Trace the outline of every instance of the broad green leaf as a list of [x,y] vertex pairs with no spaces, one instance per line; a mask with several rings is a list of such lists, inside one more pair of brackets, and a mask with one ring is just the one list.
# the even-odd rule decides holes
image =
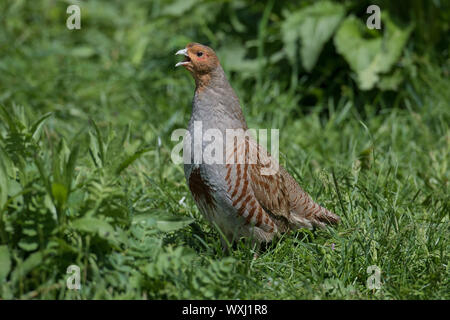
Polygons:
[[396,69],[392,74],[382,75],[380,80],[377,84],[378,87],[382,90],[392,90],[394,91],[398,89],[398,87],[404,79],[403,73],[402,73],[400,69]]
[[91,233],[98,234],[100,237],[105,238],[111,237],[113,235],[114,231],[113,227],[107,222],[103,220],[97,218],[89,217],[84,217],[76,220],[72,223],[72,227],[77,230],[86,232]]
[[50,186],[50,181],[48,177],[45,173],[44,165],[42,161],[37,154],[36,154],[34,158],[36,166],[37,167],[40,174],[40,176],[49,195],[51,195],[53,194],[51,184]]
[[38,248],[38,243],[34,242],[28,242],[25,240],[21,240],[18,244],[18,245],[22,250],[27,251],[29,252],[34,251]]
[[8,125],[9,130],[15,133],[19,131],[19,128],[17,127],[19,124],[20,123],[16,123],[11,117],[8,110],[6,110],[6,108],[2,106],[0,106],[0,119],[6,122]]
[[77,160],[79,150],[79,146],[77,144],[71,151],[66,165],[65,172],[65,177],[66,189],[67,187],[69,194],[71,190],[72,180],[72,178],[74,173],[76,160]]
[[38,140],[41,130],[45,120],[52,115],[51,111],[50,113],[48,113],[43,116],[34,123],[30,130],[30,132],[32,135],[33,139]]
[[16,268],[14,270],[11,275],[11,279],[13,283],[17,282],[35,268],[40,265],[43,259],[43,253],[39,251],[30,255],[24,262],[20,263],[18,263]]
[[403,29],[393,23],[388,14],[386,13],[382,15],[385,30],[383,36],[371,39],[364,38],[365,25],[357,18],[353,16],[348,17],[341,25],[334,38],[334,42],[338,52],[343,55],[353,71],[357,73],[357,80],[359,87],[363,90],[370,90],[378,83],[381,74],[389,72],[399,58],[409,36],[413,28],[412,24]]
[[242,3],[230,2],[229,10],[228,11],[230,22],[230,23],[237,32],[246,32],[247,30],[245,24],[241,23],[238,18],[236,11],[242,8]]
[[67,200],[68,194],[68,190],[66,186],[60,183],[55,182],[53,183],[52,184],[52,193],[53,197],[58,204],[59,205],[61,206],[65,204]]
[[245,47],[238,43],[231,43],[223,47],[218,50],[218,55],[220,56],[222,64],[225,66],[226,70],[239,72],[244,78],[249,77],[254,77],[259,67],[259,62],[255,59],[249,59],[245,57],[247,52]]
[[0,146],[0,160],[3,164],[6,171],[6,175],[11,177],[15,175],[15,167],[13,162],[4,149]]
[[[105,154],[105,150],[104,141],[100,131],[95,121],[91,119],[91,122],[93,126],[95,131],[95,136],[93,132],[88,133],[90,134],[90,152],[92,152],[94,157],[93,159],[97,166],[99,166],[99,164],[102,168],[105,164],[105,159],[106,161]],[[99,162],[101,163],[96,163]]]
[[180,16],[193,7],[198,1],[199,0],[178,0],[173,2],[173,3],[168,5],[163,8],[162,13],[167,15]]
[[92,56],[96,53],[93,47],[81,46],[80,47],[76,46],[78,47],[73,48],[70,52],[71,55],[78,58],[88,58]]
[[288,15],[282,26],[282,32],[285,52],[292,63],[296,60],[297,45],[299,38],[301,42],[300,54],[303,66],[309,73],[312,70],[316,63],[325,43],[331,38],[345,14],[345,7],[340,4],[326,1],[324,2],[318,2],[312,5]]
[[160,231],[164,232],[168,232],[177,230],[183,228],[188,225],[192,223],[194,221],[192,218],[180,216],[177,216],[169,214],[159,214],[159,215],[155,217],[156,221],[156,226]]
[[2,245],[1,247],[0,245],[0,284],[5,280],[10,271],[11,265],[11,261],[9,251],[7,246],[6,245]]
[[8,176],[6,166],[6,155],[2,153],[1,148],[0,150],[0,211],[1,211],[7,200],[8,194]]
[[174,231],[182,228],[188,225],[194,221],[193,219],[188,217],[182,216],[177,216],[172,214],[157,210],[156,212],[135,215],[133,218],[133,224],[139,224],[144,225],[148,227],[156,227],[159,231],[166,232]]
[[131,58],[131,62],[136,66],[140,64],[141,62],[147,47],[150,42],[150,38],[146,37],[140,37],[136,42],[133,49],[133,53]]
[[152,226],[152,227],[156,226],[156,218],[151,214],[138,214],[133,217],[132,222],[134,224],[138,224],[148,226]]
[[120,164],[116,170],[116,174],[118,175],[125,169],[130,165],[136,160],[143,155],[143,154],[152,150],[152,148],[147,148],[140,150],[135,153],[131,156],[127,158]]

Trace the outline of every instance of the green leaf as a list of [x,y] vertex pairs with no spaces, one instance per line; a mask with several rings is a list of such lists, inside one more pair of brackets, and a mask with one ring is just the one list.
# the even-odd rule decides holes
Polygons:
[[77,230],[86,232],[96,234],[103,238],[109,238],[113,235],[114,231],[113,227],[107,222],[103,220],[97,218],[89,217],[84,217],[76,220],[72,223],[72,227]]
[[94,49],[94,48],[86,46],[77,46],[70,51],[70,53],[73,57],[82,58],[88,58],[94,55],[96,52]]
[[11,177],[15,175],[15,167],[13,162],[10,158],[5,150],[0,146],[0,159],[3,164],[6,171],[6,175]]
[[137,224],[144,225],[148,227],[149,226],[153,227],[156,226],[156,220],[153,214],[138,214],[133,217],[132,222],[133,224]]
[[90,146],[90,150],[93,154],[94,158],[93,159],[97,166],[98,165],[99,165],[96,160],[97,157],[101,163],[102,168],[105,164],[105,150],[104,141],[102,137],[101,133],[95,121],[91,119],[91,122],[93,126],[95,131],[95,136],[94,134],[90,132],[90,140],[91,138]]
[[6,153],[5,155],[1,149],[0,150],[0,211],[1,211],[7,200],[8,194],[8,177],[6,165]]
[[295,62],[296,56],[298,39],[302,41],[300,51],[303,67],[309,72],[312,70],[316,63],[325,43],[329,40],[339,25],[345,14],[345,7],[340,4],[326,1],[324,2],[318,2],[313,5],[304,8],[289,14],[286,19],[282,24],[282,32],[285,51],[292,64]]
[[67,187],[69,194],[71,190],[71,187],[72,177],[74,173],[76,160],[78,156],[79,148],[77,144],[71,151],[65,169],[65,177],[66,189]]
[[0,245],[0,284],[5,280],[10,271],[11,265],[11,261],[9,251],[7,246],[6,245],[2,245],[1,247]]
[[156,228],[163,232],[169,232],[177,230],[183,228],[188,225],[192,223],[194,219],[187,217],[181,216],[177,216],[170,214],[164,213],[160,213],[154,216],[156,220]]
[[380,78],[380,74],[389,72],[399,58],[413,27],[412,25],[402,29],[391,21],[388,14],[384,12],[383,19],[385,30],[384,35],[371,39],[364,38],[364,32],[367,28],[359,19],[354,16],[348,17],[341,25],[334,38],[334,42],[338,52],[343,55],[353,71],[357,73],[357,80],[359,87],[363,90],[370,90],[377,84]]
[[156,227],[159,231],[166,232],[174,231],[183,228],[193,222],[194,220],[191,218],[183,216],[178,216],[158,210],[156,210],[155,212],[135,215],[133,218],[133,224],[137,224],[144,225],[147,227]]
[[380,80],[377,84],[378,88],[385,91],[388,90],[392,90],[394,91],[398,89],[399,85],[403,82],[404,78],[404,76],[400,69],[397,69],[391,74],[382,75]]
[[28,252],[35,251],[38,247],[38,243],[34,242],[27,242],[28,238],[27,240],[21,240],[18,244],[19,247],[23,250]]
[[218,50],[218,55],[220,56],[222,63],[228,71],[234,71],[238,72],[245,78],[254,77],[259,67],[258,59],[249,59],[245,57],[247,53],[246,48],[239,43],[235,42],[234,43],[230,43],[226,46],[223,47]]
[[145,148],[145,149],[140,150],[135,153],[131,156],[126,159],[120,164],[116,170],[116,174],[118,175],[126,168],[130,165],[141,156],[145,153],[150,151],[153,149],[149,148]]
[[35,154],[34,161],[35,159],[36,168],[37,166],[41,178],[43,182],[48,194],[51,195],[53,194],[52,189],[49,178],[46,176],[44,166],[41,160],[37,154]]
[[133,53],[131,57],[131,62],[136,66],[140,64],[141,62],[147,47],[150,42],[150,38],[148,37],[141,37],[139,38],[138,38],[133,48]]
[[60,183],[56,182],[55,182],[53,183],[52,184],[52,195],[56,202],[61,207],[66,203],[68,195],[68,190],[66,186]]
[[32,126],[30,130],[31,136],[32,134],[33,139],[37,140],[39,138],[40,132],[45,120],[53,114],[50,112],[49,112],[36,121]]
[[230,23],[235,31],[242,33],[247,31],[245,24],[241,23],[238,18],[236,11],[242,8],[242,4],[237,4],[237,6],[235,2],[230,2],[230,4],[228,8],[228,14],[230,21]]
[[196,4],[198,0],[178,0],[163,8],[162,13],[166,15],[180,16],[190,9]]
[[9,130],[13,132],[13,133],[17,133],[19,130],[16,125],[16,123],[11,117],[9,113],[11,113],[4,108],[6,107],[0,106],[0,119],[1,119],[7,123],[8,125]]
[[39,251],[30,255],[23,263],[18,263],[17,267],[14,270],[11,275],[11,279],[13,283],[17,282],[35,268],[40,265],[43,259],[43,253]]

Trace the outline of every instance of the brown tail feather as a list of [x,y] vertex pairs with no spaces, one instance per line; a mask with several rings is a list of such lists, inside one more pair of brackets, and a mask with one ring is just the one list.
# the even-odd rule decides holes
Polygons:
[[311,206],[306,207],[296,207],[291,213],[289,221],[294,227],[299,228],[308,228],[319,227],[323,228],[327,225],[337,225],[340,221],[340,217],[325,208],[318,205],[311,200]]
[[328,224],[334,225],[339,224],[340,220],[340,217],[325,208],[321,207],[321,210],[314,216],[314,220],[317,220],[323,223]]

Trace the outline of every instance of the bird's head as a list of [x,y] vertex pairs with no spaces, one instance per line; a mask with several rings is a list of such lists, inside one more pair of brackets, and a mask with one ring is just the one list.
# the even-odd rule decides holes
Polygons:
[[179,62],[174,66],[184,66],[187,70],[191,72],[196,80],[197,81],[212,73],[220,64],[218,59],[214,51],[210,47],[197,43],[189,43],[185,48],[180,50],[176,52],[176,55],[184,55],[185,58],[184,61]]

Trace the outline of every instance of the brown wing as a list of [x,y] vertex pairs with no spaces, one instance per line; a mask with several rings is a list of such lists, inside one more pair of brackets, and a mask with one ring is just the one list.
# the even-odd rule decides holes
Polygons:
[[340,222],[340,217],[314,202],[308,193],[303,190],[295,180],[284,168],[280,166],[280,172],[284,179],[285,185],[288,191],[289,196],[290,212],[291,213],[289,221],[294,225],[298,227],[306,227],[311,228],[312,226],[323,227],[327,224],[336,224]]
[[[312,226],[323,227],[327,224],[335,224],[339,222],[340,218],[336,215],[325,208],[314,202],[312,198],[301,188],[292,176],[269,155],[265,149],[253,142],[253,148],[257,148],[257,164],[252,166],[250,170],[251,174],[252,187],[256,197],[261,205],[270,215],[273,220],[281,231],[286,231],[291,228],[293,229],[304,227],[311,228]],[[250,150],[252,150],[251,142],[250,140]]]
[[251,186],[257,200],[282,232],[289,230],[289,219],[290,213],[288,191],[285,184],[284,178],[279,169],[278,164],[274,159],[272,159],[265,149],[258,145],[254,141],[250,141],[250,152],[256,152],[256,164],[250,165]]
[[[257,146],[252,142],[251,144],[248,139],[244,140],[241,136],[231,149],[227,148],[226,152],[227,156],[227,163],[226,165],[227,171],[225,179],[228,188],[227,191],[232,201],[233,206],[237,209],[237,214],[245,219],[246,223],[259,227],[265,231],[271,233],[278,230],[278,226],[274,221],[271,215],[270,209],[272,201],[264,201],[262,199],[266,198],[270,192],[262,187],[258,188],[254,181],[263,180],[261,185],[271,185],[265,178],[259,179],[257,175],[257,167],[260,166],[256,162],[251,164],[249,160],[250,156],[249,148]],[[280,210],[274,210],[276,215],[282,212],[286,213],[286,202],[284,197],[282,201],[273,201],[274,205],[276,202]]]
[[[229,186],[229,191],[235,207],[237,207],[241,216],[245,217],[248,223],[255,225],[266,231],[276,229],[283,232],[288,230],[289,222],[289,202],[288,193],[285,186],[284,178],[278,169],[278,165],[263,148],[256,143],[253,139],[248,136],[240,136],[235,144],[234,151],[227,150],[227,163],[233,157],[237,164],[233,165],[229,165],[226,179]],[[234,180],[236,183],[230,183]]]
[[294,178],[270,156],[266,150],[260,146],[252,139],[247,137],[237,144],[232,153],[227,152],[227,161],[236,155],[237,164],[232,165],[227,164],[228,170],[226,179],[234,206],[238,209],[238,213],[246,219],[247,223],[260,227],[264,230],[270,232],[276,229],[282,233],[292,228],[319,226],[323,227],[327,223],[335,223],[339,222],[339,217],[314,202],[308,194],[302,190]]

